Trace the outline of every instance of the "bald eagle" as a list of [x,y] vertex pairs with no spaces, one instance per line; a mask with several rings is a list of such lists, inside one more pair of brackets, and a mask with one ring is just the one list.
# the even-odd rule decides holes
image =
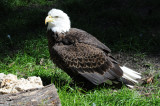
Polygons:
[[84,84],[84,86],[98,85],[110,80],[110,81],[115,80],[122,82],[128,86],[132,88],[133,88],[134,84],[139,82],[138,81],[137,79],[141,79],[141,74],[128,68],[124,66],[120,66],[118,62],[112,57],[110,49],[90,34],[80,29],[70,27],[71,25],[68,15],[61,10],[57,9],[52,9],[48,12],[48,16],[45,19],[45,24],[47,24],[48,22],[47,33],[49,51],[51,59],[57,66],[63,70],[74,80],[79,82],[80,83]]

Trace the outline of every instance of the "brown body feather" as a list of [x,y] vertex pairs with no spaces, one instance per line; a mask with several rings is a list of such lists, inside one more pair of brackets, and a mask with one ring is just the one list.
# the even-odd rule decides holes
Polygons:
[[53,61],[58,67],[62,69],[74,79],[80,82],[86,82],[86,81],[95,85],[98,85],[104,82],[109,79],[113,80],[117,79],[118,80],[122,77],[123,73],[123,72],[116,61],[110,54],[111,50],[106,46],[94,37],[86,32],[79,29],[74,28],[70,28],[69,32],[63,33],[57,34],[59,33],[55,33],[50,30],[47,32],[48,40],[48,44],[49,48],[50,56]]

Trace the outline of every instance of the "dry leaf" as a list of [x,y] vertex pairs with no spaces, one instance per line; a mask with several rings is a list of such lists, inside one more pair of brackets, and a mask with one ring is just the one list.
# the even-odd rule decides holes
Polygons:
[[14,62],[13,62],[9,64],[9,68],[10,67],[16,63]]
[[40,63],[40,65],[43,65],[44,59],[45,58],[41,58]]
[[153,81],[153,76],[147,79],[147,84],[154,82]]
[[147,96],[152,95],[150,93],[146,93],[143,95]]

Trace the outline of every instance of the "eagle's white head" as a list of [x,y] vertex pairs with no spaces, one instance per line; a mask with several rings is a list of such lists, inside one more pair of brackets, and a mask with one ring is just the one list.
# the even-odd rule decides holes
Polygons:
[[63,33],[69,31],[70,27],[70,20],[67,14],[62,11],[63,10],[55,9],[51,9],[48,13],[48,15],[45,20],[45,24],[49,23],[48,24],[47,30],[51,30],[50,29],[54,32],[59,33]]

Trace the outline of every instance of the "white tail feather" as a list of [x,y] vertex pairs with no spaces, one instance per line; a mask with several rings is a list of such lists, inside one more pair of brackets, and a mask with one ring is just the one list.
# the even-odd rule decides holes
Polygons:
[[[141,79],[141,74],[135,71],[124,66],[123,67],[119,67],[123,70],[123,76],[122,77],[132,82],[137,83],[138,83],[137,79]],[[126,85],[129,86],[131,85]]]
[[135,86],[126,84],[129,88],[133,89],[134,87]]

